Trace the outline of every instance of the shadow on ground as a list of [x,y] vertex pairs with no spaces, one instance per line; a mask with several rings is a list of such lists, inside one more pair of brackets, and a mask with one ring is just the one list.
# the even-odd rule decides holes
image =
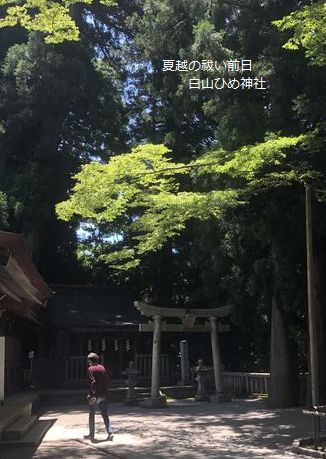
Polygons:
[[88,414],[86,407],[62,408],[52,408],[43,413],[47,419],[58,418],[58,420],[48,433],[38,450],[22,450],[20,455],[4,455],[2,459],[77,459],[87,457],[87,459],[100,459],[104,457],[119,459],[202,459],[206,458],[245,459],[275,459],[300,458],[289,450],[294,438],[309,436],[312,430],[311,419],[304,416],[301,409],[270,410],[265,401],[255,400],[241,400],[228,403],[215,404],[209,403],[199,403],[195,405],[154,410],[148,410],[138,407],[128,407],[118,404],[111,404],[110,413],[115,433],[114,442],[103,441],[106,435],[99,414],[96,425],[98,442],[93,444],[82,439],[86,431]]

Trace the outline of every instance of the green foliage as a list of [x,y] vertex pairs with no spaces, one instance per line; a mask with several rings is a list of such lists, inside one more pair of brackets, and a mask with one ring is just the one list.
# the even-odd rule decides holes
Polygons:
[[[5,10],[5,16],[0,19],[0,28],[11,27],[19,25],[30,31],[42,32],[45,36],[45,42],[55,44],[61,43],[65,41],[77,41],[79,38],[79,30],[71,15],[72,8],[77,4],[86,4],[91,5],[94,0],[63,0],[60,3],[54,0],[0,0],[0,7]],[[116,0],[100,0],[100,3],[110,6],[114,4]]]
[[[76,232],[79,222],[85,222],[90,232],[78,246],[78,261],[88,267],[88,281],[106,283],[113,275],[120,280],[131,279],[138,296],[148,295],[167,304],[216,306],[230,302],[236,305],[235,319],[243,331],[231,339],[239,370],[268,370],[268,337],[271,297],[277,288],[283,299],[280,308],[288,314],[289,330],[305,330],[301,322],[305,305],[303,189],[299,181],[325,172],[324,135],[319,135],[319,145],[312,146],[308,132],[321,128],[324,117],[325,92],[321,84],[325,79],[324,68],[308,65],[303,53],[288,53],[281,49],[282,36],[271,21],[288,15],[303,3],[295,0],[254,2],[209,0],[118,0],[119,8],[108,8],[90,0],[75,2],[0,1],[2,25],[17,25],[1,30],[0,120],[1,188],[8,197],[10,229],[30,234],[31,227],[41,253],[41,268],[49,281],[83,283],[73,255],[77,249]],[[162,72],[162,59],[198,60],[209,59],[219,62],[237,58],[253,59],[253,76],[267,77],[267,91],[188,91],[187,79],[192,76],[215,77],[215,72]],[[319,210],[318,225],[314,225],[319,254],[326,253],[320,245],[324,239],[326,216]],[[68,201],[67,192],[72,186],[72,176],[93,158],[103,161],[85,165],[76,177],[77,183]],[[80,29],[81,41],[45,47],[43,37],[49,43],[77,40]],[[129,145],[146,144],[127,154],[119,155]],[[58,212],[65,221],[56,221],[53,204],[60,201]],[[323,48],[311,36],[311,42],[321,56]],[[278,132],[264,140],[266,132]],[[318,23],[318,35],[324,25]]]
[[[286,156],[286,151],[304,142],[304,136],[295,138],[272,138],[261,144],[244,147],[231,154],[221,150],[209,153],[189,164],[174,163],[168,155],[169,151],[165,146],[149,144],[137,147],[129,153],[113,157],[107,164],[100,164],[96,162],[83,166],[82,170],[74,177],[77,181],[70,199],[55,206],[60,219],[71,220],[74,216],[98,224],[107,223],[111,233],[125,232],[133,234],[129,244],[121,245],[119,250],[104,254],[102,258],[108,263],[118,269],[129,269],[139,265],[140,257],[148,252],[160,250],[167,240],[179,235],[184,231],[188,222],[193,219],[206,220],[211,218],[222,219],[227,210],[242,203],[246,193],[246,186],[254,186],[256,177],[268,176],[269,168],[279,166]],[[203,174],[241,179],[244,183],[242,191],[235,186],[219,188],[201,192],[187,191],[181,189],[186,177],[190,180]]]
[[326,64],[326,2],[322,1],[304,7],[273,23],[282,31],[289,30],[293,30],[293,35],[283,46],[285,49],[296,50],[302,47],[305,49],[305,55],[315,64],[321,66]]
[[1,191],[0,192],[0,224],[2,228],[3,229],[8,223],[8,210],[7,199],[6,194]]
[[[302,135],[297,137],[279,137],[267,139],[265,142],[252,146],[245,146],[235,151],[231,158],[230,158],[222,164],[210,164],[206,167],[205,164],[217,161],[219,157],[223,156],[222,151],[214,152],[210,152],[204,155],[193,164],[196,165],[202,165],[203,167],[199,169],[199,173],[227,174],[231,177],[239,177],[243,178],[250,184],[255,184],[255,180],[260,172],[272,167],[274,171],[264,175],[264,179],[275,172],[275,167],[280,166],[286,157],[286,150],[296,146],[302,143],[308,138]],[[291,177],[293,176],[292,171],[288,171]]]
[[[94,58],[94,50],[81,41],[76,43],[64,43],[59,46],[46,46],[40,33],[29,33],[28,42],[12,45],[1,62],[0,73],[0,120],[4,128],[0,138],[1,157],[0,162],[1,187],[8,197],[8,227],[10,231],[23,232],[32,243],[31,248],[36,257],[41,254],[39,266],[50,282],[83,282],[77,278],[81,270],[76,268],[77,260],[75,255],[77,240],[75,223],[58,222],[54,210],[55,203],[66,198],[71,185],[71,176],[75,174],[82,164],[94,156],[107,158],[113,149],[116,153],[124,145],[124,111],[118,86],[115,82],[117,73],[108,62],[100,62]],[[21,36],[21,31],[13,29],[9,31],[0,31],[1,35]]]

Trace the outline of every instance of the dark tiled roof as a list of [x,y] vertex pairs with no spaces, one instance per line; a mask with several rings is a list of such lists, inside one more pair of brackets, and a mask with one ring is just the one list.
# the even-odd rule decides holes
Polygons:
[[47,314],[49,321],[54,324],[69,327],[96,327],[107,328],[112,326],[117,327],[124,327],[138,324],[140,320],[140,314],[133,305],[134,299],[130,292],[123,290],[113,290],[108,288],[98,287],[72,286],[52,285],[55,294],[49,301],[47,305]]

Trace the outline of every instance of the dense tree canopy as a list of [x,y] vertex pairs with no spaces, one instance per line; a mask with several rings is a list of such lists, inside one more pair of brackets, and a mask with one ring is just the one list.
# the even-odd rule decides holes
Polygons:
[[[0,82],[0,164],[1,182],[0,211],[2,228],[24,231],[50,280],[69,279],[99,283],[120,282],[133,286],[138,296],[163,304],[180,305],[212,305],[234,303],[231,369],[268,370],[283,383],[282,393],[276,394],[280,405],[294,402],[298,370],[306,370],[306,306],[305,277],[304,182],[309,179],[315,185],[314,208],[319,224],[314,226],[315,258],[319,308],[325,312],[326,290],[322,287],[326,266],[324,178],[326,169],[324,150],[325,140],[325,2],[287,0],[282,2],[267,1],[145,0],[108,2],[102,2],[1,1]],[[189,90],[189,78],[262,78],[266,83],[265,90]],[[163,71],[163,60],[217,62],[220,70]],[[252,61],[251,71],[228,71],[227,61]],[[282,347],[268,341],[277,329],[282,339]],[[321,312],[320,323],[326,323],[325,313]],[[320,346],[325,346],[326,339],[323,335]],[[60,220],[55,216],[55,203]]]
[[280,20],[275,21],[275,25],[282,31],[290,29],[294,32],[293,36],[285,43],[284,48],[291,50],[296,50],[300,47],[304,47],[306,56],[311,59],[314,64],[321,65],[326,65],[326,5],[324,1],[321,1],[311,5],[307,5],[285,17]]
[[[7,27],[11,27],[19,25],[30,31],[42,32],[45,36],[45,42],[54,44],[61,43],[65,41],[77,41],[80,35],[78,27],[72,16],[73,7],[77,4],[91,4],[93,0],[64,0],[60,2],[53,0],[26,0],[22,2],[14,0],[1,0],[0,5],[1,9],[5,11],[5,16],[0,19],[0,28]],[[100,3],[110,6],[114,4],[115,0],[100,0]]]
[[[157,145],[146,145],[135,148],[132,152],[111,158],[107,165],[92,163],[84,166],[76,178],[78,182],[75,186],[71,199],[57,206],[58,215],[67,221],[76,215],[92,224],[108,224],[111,234],[132,234],[131,247],[120,244],[122,250],[102,256],[111,264],[117,259],[119,268],[128,269],[138,265],[140,261],[137,256],[147,252],[160,250],[167,240],[179,234],[185,227],[188,220],[193,219],[206,220],[212,217],[222,219],[226,209],[241,204],[249,191],[253,192],[260,187],[277,186],[299,181],[303,172],[288,167],[290,159],[284,151],[303,142],[304,136],[295,138],[283,138],[271,139],[262,144],[243,147],[231,155],[222,150],[211,151],[189,164],[173,163],[167,155],[168,151],[166,147]],[[196,181],[213,176],[214,181],[224,177],[224,186],[214,187],[209,191],[202,192],[184,191],[178,177],[188,175]],[[282,167],[285,160],[286,168]],[[299,153],[293,153],[294,158]]]
[[[3,129],[0,138],[1,157],[0,162],[1,188],[7,198],[7,228],[25,233],[30,248],[39,262],[44,263],[45,273],[60,275],[56,265],[62,257],[69,266],[77,244],[76,225],[62,225],[55,217],[54,204],[65,197],[71,183],[71,175],[76,173],[81,164],[93,157],[108,157],[112,150],[117,151],[124,146],[125,138],[125,113],[121,97],[121,85],[116,83],[119,70],[96,57],[96,51],[87,45],[84,41],[53,46],[44,43],[42,36],[34,32],[29,34],[26,44],[18,42],[26,40],[17,29],[2,33],[13,43],[16,37],[18,43],[13,45],[5,52],[1,65],[0,77],[1,83],[0,118]],[[55,257],[56,262],[52,264],[45,263],[44,252]],[[68,267],[67,272],[74,273]]]

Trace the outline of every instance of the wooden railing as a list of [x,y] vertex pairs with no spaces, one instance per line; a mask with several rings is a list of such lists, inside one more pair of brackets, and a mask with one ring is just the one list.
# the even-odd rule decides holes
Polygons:
[[269,389],[269,385],[270,373],[257,373],[235,372],[223,372],[223,379],[224,391],[237,394],[250,394],[254,393],[263,394],[268,394]]
[[[135,361],[136,367],[140,373],[139,376],[142,378],[151,378],[152,364],[152,354],[135,354]],[[169,356],[166,354],[161,354],[161,371],[160,376],[164,378],[168,378],[170,374]]]
[[[85,381],[87,378],[87,363],[84,356],[71,356],[66,359],[66,381],[70,383]],[[140,373],[139,376],[142,378],[151,378],[152,362],[151,364],[152,358],[151,354],[135,354],[135,361],[136,367]],[[168,378],[170,374],[169,356],[162,353],[161,358],[161,378]]]
[[71,356],[67,358],[66,363],[66,382],[72,383],[75,382],[86,381],[87,379],[87,362],[85,358],[85,356]]
[[[225,391],[236,394],[248,394],[255,393],[268,394],[270,373],[256,373],[234,372],[223,372],[223,383]],[[66,361],[66,382],[72,383],[86,381],[87,377],[87,363],[84,356],[69,356]],[[151,354],[135,354],[135,365],[139,372],[139,378],[150,380],[151,376],[152,364],[151,365],[152,358]],[[170,362],[168,354],[161,354],[161,378],[169,379],[170,375]],[[209,381],[210,385],[214,386],[214,375],[213,368],[209,368]]]

